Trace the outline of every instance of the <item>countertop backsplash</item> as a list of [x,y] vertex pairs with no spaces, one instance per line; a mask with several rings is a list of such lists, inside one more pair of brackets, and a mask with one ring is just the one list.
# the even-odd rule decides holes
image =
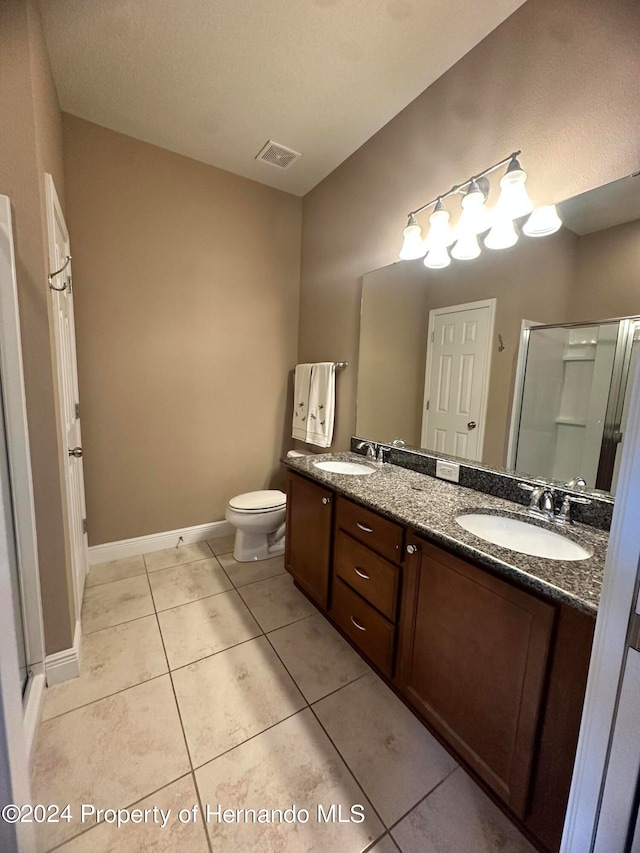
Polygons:
[[[527,506],[529,502],[529,494],[517,485],[522,482],[534,484],[549,485],[554,489],[556,502],[560,503],[566,493],[588,498],[590,503],[585,505],[573,504],[571,510],[572,518],[577,522],[595,527],[608,532],[610,529],[614,503],[614,498],[603,493],[581,490],[569,490],[533,475],[522,473],[515,474],[504,469],[487,467],[440,453],[414,448],[404,448],[390,447],[386,458],[389,463],[436,478],[436,461],[441,460],[456,462],[460,467],[460,477],[457,485]],[[366,449],[357,450],[357,446],[360,442],[369,440],[356,437],[351,437],[351,451],[360,455],[366,455]]]

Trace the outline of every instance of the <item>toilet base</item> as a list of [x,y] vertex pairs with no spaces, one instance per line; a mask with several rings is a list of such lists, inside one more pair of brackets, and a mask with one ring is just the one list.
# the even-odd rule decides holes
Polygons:
[[233,554],[234,559],[239,562],[247,562],[264,560],[284,554],[285,546],[285,542],[284,535],[278,542],[272,543],[271,541],[272,537],[267,534],[254,534],[238,529],[237,528],[235,539]]

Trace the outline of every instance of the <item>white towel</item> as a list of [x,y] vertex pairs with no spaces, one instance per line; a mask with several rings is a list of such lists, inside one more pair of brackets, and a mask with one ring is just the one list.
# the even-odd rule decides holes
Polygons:
[[298,364],[295,369],[294,390],[294,405],[292,431],[292,437],[301,441],[307,441],[307,423],[312,364]]
[[334,362],[312,364],[307,422],[307,433],[306,442],[322,447],[330,447],[333,437],[335,406],[335,366]]

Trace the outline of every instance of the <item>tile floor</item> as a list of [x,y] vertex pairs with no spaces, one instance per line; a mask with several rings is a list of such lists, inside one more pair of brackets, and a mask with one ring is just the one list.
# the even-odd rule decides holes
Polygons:
[[[84,594],[82,676],[47,690],[33,761],[33,802],[69,805],[74,820],[38,825],[38,851],[60,850],[64,853],[209,852],[312,853],[394,853],[532,853],[533,849],[398,699],[293,585],[281,558],[240,565],[231,557],[232,536],[93,567]],[[202,819],[207,803],[211,809],[309,809],[309,822],[233,822]],[[84,822],[79,819],[82,804],[104,809],[127,809],[132,820],[121,826],[97,820],[86,807]],[[364,807],[365,822],[318,821],[318,806],[340,808],[343,821],[354,804]]]

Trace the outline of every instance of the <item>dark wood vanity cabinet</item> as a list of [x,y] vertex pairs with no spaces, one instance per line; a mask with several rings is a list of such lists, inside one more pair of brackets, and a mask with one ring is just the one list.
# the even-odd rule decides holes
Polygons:
[[559,847],[581,717],[595,618],[576,609],[523,588],[436,545],[399,524],[290,471],[288,484],[286,565],[297,583],[438,737],[460,759],[543,852],[556,853]]
[[331,556],[332,521],[334,496],[332,492],[302,477],[290,473],[288,477],[287,492],[285,566],[299,585],[315,603],[325,610],[328,606],[329,580]]
[[402,642],[397,684],[413,706],[515,813],[524,818],[555,615],[555,607],[417,537],[409,537],[405,579],[402,618]]

